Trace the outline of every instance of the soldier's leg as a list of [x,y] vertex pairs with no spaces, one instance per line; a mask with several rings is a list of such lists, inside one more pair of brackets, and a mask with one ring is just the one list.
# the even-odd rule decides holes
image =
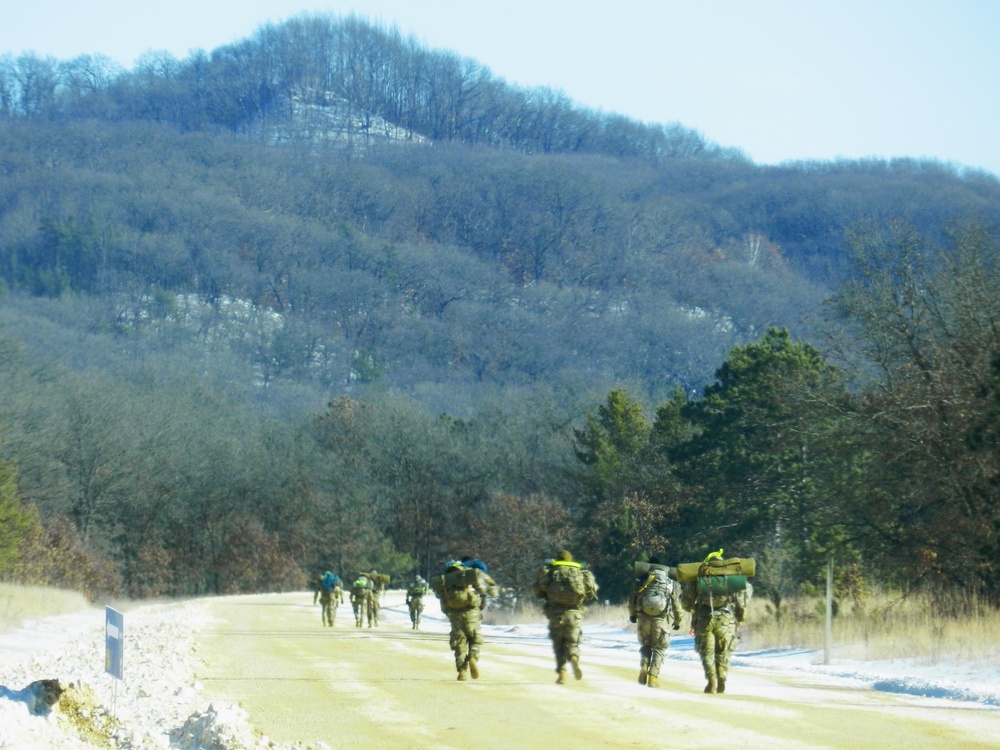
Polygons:
[[551,642],[556,663],[557,683],[561,683],[565,682],[565,665],[566,661],[565,650],[565,646],[563,642],[563,636],[560,625],[560,615],[547,615],[549,635]]
[[478,663],[480,652],[483,641],[480,627],[481,623],[481,614],[477,613],[467,620],[466,635],[467,641],[469,645],[469,652],[468,663],[470,676],[474,679],[478,679],[479,676]]
[[640,643],[640,670],[638,680],[639,684],[645,685],[647,681],[649,665],[652,653],[650,634],[650,622],[648,618],[639,617],[637,627],[637,636]]
[[706,623],[704,629],[696,634],[695,645],[701,659],[707,682],[704,692],[709,693],[715,693],[717,689],[717,676],[715,658],[715,651],[716,647],[715,636],[710,623]]
[[468,641],[464,629],[464,624],[459,616],[450,615],[451,627],[449,640],[449,644],[454,654],[455,663],[459,681],[466,680],[468,673]]
[[721,625],[717,640],[716,666],[717,678],[717,691],[722,694],[725,690],[731,658],[737,642],[735,622],[730,615]]
[[583,674],[579,664],[580,658],[580,642],[582,634],[582,613],[578,610],[570,610],[565,613],[563,620],[565,624],[566,651],[567,659],[572,667],[575,679],[579,680],[582,679]]
[[669,642],[669,636],[666,629],[664,620],[659,618],[652,621],[651,634],[651,653],[647,681],[648,687],[658,687],[658,678],[665,652]]

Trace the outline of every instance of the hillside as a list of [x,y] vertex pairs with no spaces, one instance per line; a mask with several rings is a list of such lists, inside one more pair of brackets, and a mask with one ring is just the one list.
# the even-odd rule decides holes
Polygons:
[[473,61],[421,48],[392,30],[351,18],[306,16],[261,30],[243,42],[180,61],[150,56],[132,71],[114,70],[98,57],[62,62],[25,57],[0,59],[3,182],[0,186],[0,275],[7,290],[2,314],[7,333],[76,366],[121,369],[124,350],[132,366],[164,352],[197,368],[206,347],[232,364],[219,378],[244,381],[250,390],[313,392],[307,403],[378,384],[410,393],[433,408],[464,412],[482,394],[537,385],[593,389],[629,382],[653,397],[678,386],[695,394],[731,347],[778,325],[812,338],[821,302],[848,272],[848,232],[865,218],[913,220],[918,230],[937,233],[950,222],[970,216],[997,227],[1000,190],[996,179],[927,162],[805,164],[762,168],[678,125],[645,125],[579,107],[553,91],[512,88]]
[[695,561],[718,548],[762,560],[761,592],[779,609],[795,591],[822,583],[830,556],[837,556],[844,597],[862,597],[871,582],[903,587],[961,586],[992,603],[999,602],[1000,374],[1000,180],[924,160],[805,163],[764,168],[676,123],[646,124],[579,107],[554,90],[513,88],[476,62],[433,50],[355,17],[308,16],[263,28],[246,40],[183,60],[152,54],[126,72],[95,56],[70,61],[0,56],[0,515],[11,532],[0,540],[0,577],[143,597],[298,590],[320,569],[428,572],[465,551],[490,559],[505,585],[524,592],[538,560],[568,546],[592,565],[612,601],[627,594],[631,562],[658,553]]

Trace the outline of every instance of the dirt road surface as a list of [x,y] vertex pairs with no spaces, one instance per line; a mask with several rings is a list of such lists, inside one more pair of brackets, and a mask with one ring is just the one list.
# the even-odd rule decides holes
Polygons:
[[241,704],[258,730],[277,742],[326,743],[330,748],[519,750],[583,748],[796,748],[909,748],[1000,748],[1000,711],[973,705],[841,687],[812,674],[795,677],[746,668],[734,668],[725,695],[703,695],[704,680],[698,664],[667,660],[657,690],[637,684],[638,654],[604,645],[584,627],[583,680],[557,686],[548,640],[495,631],[487,633],[477,681],[457,682],[444,621],[435,598],[430,597],[421,631],[411,631],[400,592],[387,592],[380,627],[356,629],[349,606],[341,606],[334,628],[322,628],[319,609],[306,593],[220,598],[210,603],[215,622],[198,635],[208,665],[199,677],[210,697]]

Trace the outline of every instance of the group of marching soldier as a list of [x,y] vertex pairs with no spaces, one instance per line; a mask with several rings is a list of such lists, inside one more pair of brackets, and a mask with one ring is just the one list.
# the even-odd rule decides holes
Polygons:
[[[746,579],[754,574],[753,559],[723,559],[721,549],[700,562],[668,567],[655,558],[635,564],[635,579],[627,602],[630,621],[635,624],[640,647],[639,684],[656,688],[671,632],[681,629],[682,610],[691,613],[691,631],[706,675],[705,693],[724,693],[732,654],[753,588]],[[424,594],[433,590],[450,625],[449,644],[454,654],[458,681],[479,678],[479,655],[483,640],[481,632],[482,613],[488,598],[497,596],[497,587],[484,562],[468,556],[448,562],[443,572],[427,581],[417,574],[407,583],[405,600],[413,630],[420,628]],[[530,591],[542,601],[556,662],[557,684],[566,683],[568,669],[577,680],[582,679],[580,648],[584,603],[597,598],[598,586],[591,572],[564,549],[540,569]],[[349,596],[357,627],[378,627],[381,596],[391,578],[374,570],[360,574],[351,584]],[[326,571],[315,586],[314,603],[321,603],[323,626],[334,626],[337,606],[346,599],[341,577]]]

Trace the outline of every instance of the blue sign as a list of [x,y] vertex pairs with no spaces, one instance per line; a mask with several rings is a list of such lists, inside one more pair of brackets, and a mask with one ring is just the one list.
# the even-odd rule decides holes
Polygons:
[[123,653],[124,631],[124,615],[110,607],[106,607],[106,623],[105,627],[106,643],[105,671],[109,673],[120,680],[123,680]]

